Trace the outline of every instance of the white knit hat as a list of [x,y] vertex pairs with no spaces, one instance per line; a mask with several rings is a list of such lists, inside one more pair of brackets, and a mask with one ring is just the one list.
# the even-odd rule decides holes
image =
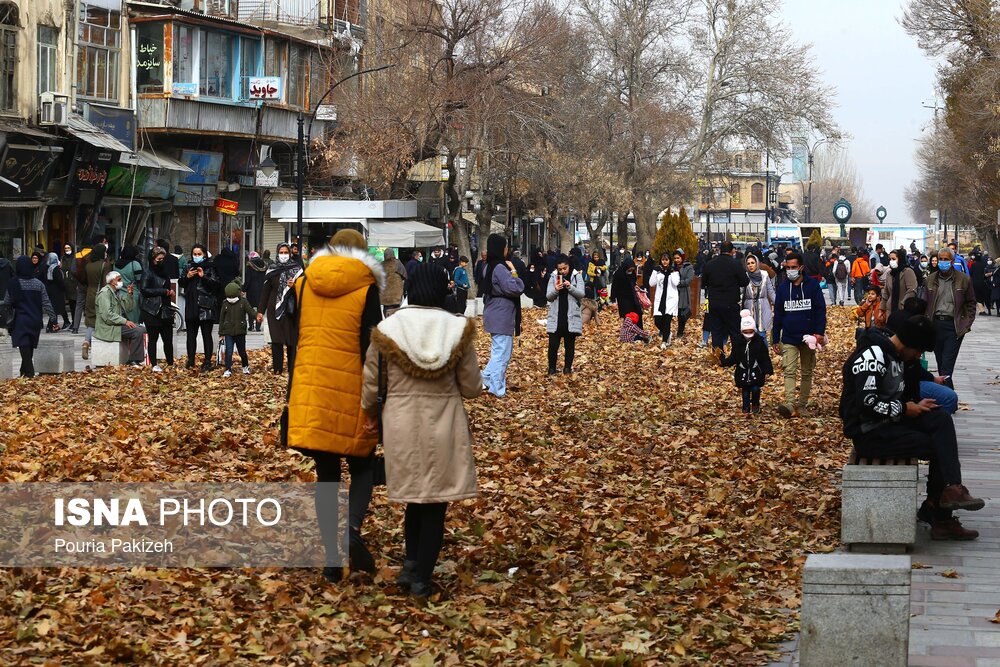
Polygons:
[[740,326],[742,331],[749,330],[756,330],[756,323],[750,310],[745,309],[740,312],[741,320]]

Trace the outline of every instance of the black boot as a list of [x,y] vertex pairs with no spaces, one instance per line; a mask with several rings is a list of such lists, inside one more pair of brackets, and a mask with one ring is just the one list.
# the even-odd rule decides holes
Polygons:
[[548,371],[548,375],[551,376],[557,375],[558,373],[557,369],[554,367],[549,367]]
[[350,566],[352,570],[361,571],[371,573],[376,572],[376,567],[374,559],[367,547],[359,531],[354,528],[350,528],[349,533],[349,550]]
[[404,560],[402,568],[396,580],[397,585],[402,588],[409,588],[415,581],[415,574],[417,565],[417,561]]
[[326,581],[330,583],[337,583],[341,581],[343,576],[343,568],[328,566],[323,569],[323,576]]

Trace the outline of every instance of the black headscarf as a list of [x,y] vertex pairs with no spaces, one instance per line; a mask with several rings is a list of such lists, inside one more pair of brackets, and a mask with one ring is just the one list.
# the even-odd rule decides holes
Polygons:
[[[635,296],[636,277],[634,272],[635,264],[631,257],[626,256],[614,274],[612,284],[611,296],[618,303],[619,315],[623,319],[628,312],[641,312]],[[627,273],[632,268],[633,273]]]
[[104,245],[99,243],[94,246],[88,256],[88,262],[104,261],[107,257],[107,249]]
[[137,247],[133,245],[125,245],[122,249],[118,259],[115,263],[115,269],[123,269],[133,261],[138,261],[139,251]]
[[899,309],[901,292],[901,276],[904,270],[908,268],[904,261],[899,261],[899,254],[895,253],[897,257],[897,267],[889,270],[893,278],[893,282],[889,313],[894,312]]
[[446,299],[450,292],[449,287],[449,277],[446,269],[437,265],[421,263],[410,273],[406,281],[408,300],[409,305],[439,308],[444,308]]

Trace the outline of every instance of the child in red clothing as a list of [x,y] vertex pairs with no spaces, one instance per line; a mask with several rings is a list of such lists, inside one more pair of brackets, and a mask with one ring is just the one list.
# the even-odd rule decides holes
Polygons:
[[622,324],[619,341],[629,343],[640,341],[644,344],[648,343],[650,339],[650,334],[638,326],[639,316],[635,313],[628,313],[622,320]]

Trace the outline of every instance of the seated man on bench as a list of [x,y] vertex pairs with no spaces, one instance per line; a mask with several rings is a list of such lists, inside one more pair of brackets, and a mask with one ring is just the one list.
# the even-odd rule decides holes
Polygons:
[[904,365],[919,359],[922,352],[933,350],[935,333],[932,322],[926,316],[914,316],[899,323],[894,333],[872,328],[864,334],[843,368],[843,389],[839,411],[844,425],[844,435],[852,440],[860,458],[919,458],[929,460],[928,498],[934,511],[931,534],[933,539],[969,540],[978,537],[978,532],[965,529],[950,512],[957,509],[978,510],[985,506],[982,499],[972,497],[962,483],[955,427],[951,416],[938,408],[932,399],[904,402]]
[[96,298],[96,325],[94,335],[96,339],[107,342],[121,343],[126,340],[129,345],[128,364],[132,366],[142,366],[144,361],[144,351],[143,340],[146,328],[127,319],[126,314],[133,306],[135,284],[130,284],[126,290],[122,288],[123,279],[117,271],[110,271],[106,277],[106,285],[101,289]]

